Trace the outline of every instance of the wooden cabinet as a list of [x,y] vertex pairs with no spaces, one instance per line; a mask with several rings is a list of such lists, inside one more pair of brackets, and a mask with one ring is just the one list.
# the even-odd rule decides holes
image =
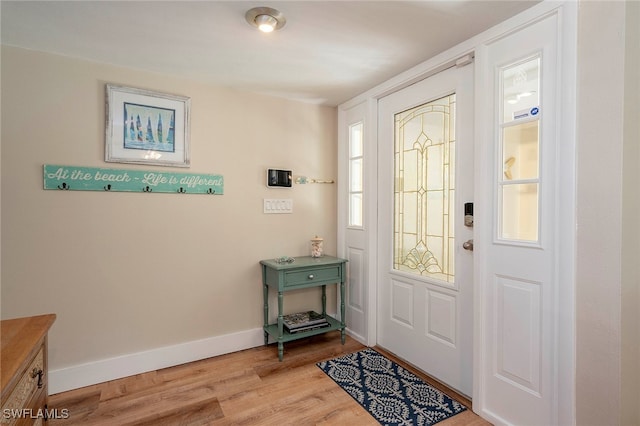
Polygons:
[[45,421],[47,413],[48,388],[47,383],[47,332],[57,317],[53,314],[6,320],[1,321],[1,345],[0,364],[2,371],[0,377],[1,387],[0,402],[1,400],[0,425],[38,425]]
[[[283,346],[284,342],[290,341],[335,330],[340,330],[342,343],[345,343],[345,271],[346,260],[329,256],[324,256],[317,258],[307,256],[305,257],[296,257],[292,263],[279,263],[274,260],[264,260],[260,262],[262,266],[264,309],[264,330],[265,346],[268,342],[268,336],[271,335],[277,340],[279,360],[283,360]],[[322,315],[326,317],[330,326],[322,328],[291,334],[284,329],[283,322],[283,314],[284,292],[317,286],[322,286]],[[326,314],[326,288],[327,284],[338,284],[340,293],[340,320],[331,317]],[[276,323],[268,324],[268,297],[269,287],[273,287],[278,293],[278,318]]]

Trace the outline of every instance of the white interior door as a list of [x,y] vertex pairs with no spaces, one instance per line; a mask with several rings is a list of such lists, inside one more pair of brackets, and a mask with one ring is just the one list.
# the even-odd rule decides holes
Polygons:
[[463,243],[473,238],[473,228],[464,224],[464,204],[473,200],[473,65],[448,69],[379,100],[378,161],[378,344],[467,396],[472,394],[473,333],[473,252],[463,248]]

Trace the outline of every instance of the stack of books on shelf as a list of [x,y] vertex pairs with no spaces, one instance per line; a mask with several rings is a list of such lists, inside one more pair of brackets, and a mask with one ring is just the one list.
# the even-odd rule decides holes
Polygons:
[[326,318],[320,314],[314,311],[307,311],[305,312],[295,313],[283,316],[284,327],[286,331],[292,334],[300,332],[307,331],[330,326],[330,325]]

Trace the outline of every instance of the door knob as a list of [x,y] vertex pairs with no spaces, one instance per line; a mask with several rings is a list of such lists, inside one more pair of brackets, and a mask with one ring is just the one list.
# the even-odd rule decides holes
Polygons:
[[470,239],[462,244],[463,248],[466,250],[473,251],[474,247],[473,239]]

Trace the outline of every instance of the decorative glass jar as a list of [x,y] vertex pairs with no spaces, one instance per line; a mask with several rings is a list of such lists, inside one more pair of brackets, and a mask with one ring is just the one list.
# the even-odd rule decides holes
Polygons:
[[323,255],[323,238],[316,236],[315,237],[311,239],[311,256],[315,258],[320,257]]

